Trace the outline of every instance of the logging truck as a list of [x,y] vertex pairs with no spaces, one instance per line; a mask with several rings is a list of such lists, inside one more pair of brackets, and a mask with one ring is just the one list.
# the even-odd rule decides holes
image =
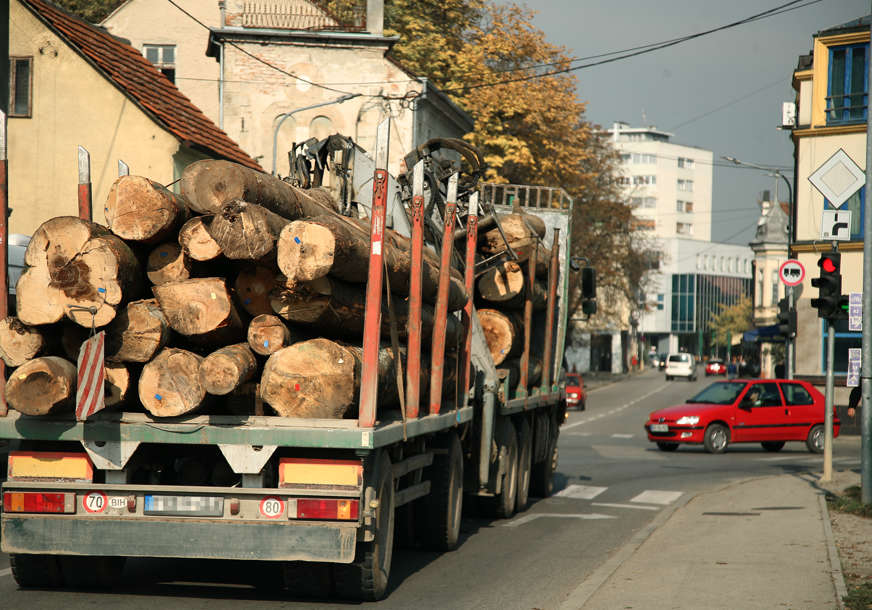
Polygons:
[[[119,578],[126,557],[257,560],[276,567],[290,596],[304,595],[320,582],[341,598],[375,600],[385,596],[395,543],[448,551],[457,547],[462,513],[473,504],[494,518],[508,518],[528,505],[528,497],[550,495],[566,401],[561,376],[566,320],[571,199],[559,188],[480,184],[432,162],[433,149],[465,146],[440,139],[409,154],[405,179],[388,182],[386,122],[380,127],[369,199],[345,189],[339,198],[322,185],[297,185],[224,161],[199,161],[185,170],[179,194],[141,177],[120,177],[106,205],[107,227],[73,216],[49,220],[31,238],[17,292],[17,313],[0,325],[0,353],[9,367],[5,392],[10,411],[0,419],[0,438],[12,441],[6,480],[2,487],[2,551],[10,554],[13,576],[21,587],[110,586]],[[105,376],[104,409],[81,412],[82,395],[97,374]],[[100,335],[105,358],[88,370],[81,355]],[[359,199],[350,217],[341,199]]]

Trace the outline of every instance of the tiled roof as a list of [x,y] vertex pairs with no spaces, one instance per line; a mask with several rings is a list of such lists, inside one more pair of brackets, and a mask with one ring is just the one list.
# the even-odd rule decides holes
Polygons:
[[187,146],[203,149],[217,156],[256,169],[263,169],[185,96],[137,50],[106,32],[81,20],[42,0],[21,0],[38,18],[94,65],[99,71],[154,119]]

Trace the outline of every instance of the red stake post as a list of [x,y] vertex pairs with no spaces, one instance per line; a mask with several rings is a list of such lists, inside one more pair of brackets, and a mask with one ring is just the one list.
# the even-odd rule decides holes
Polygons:
[[387,200],[388,174],[387,170],[390,123],[389,117],[380,123],[377,130],[377,135],[372,207],[371,214],[371,239],[365,307],[363,346],[363,359],[361,371],[360,397],[358,427],[373,427],[376,420],[378,373],[383,281],[383,255]]
[[467,218],[467,235],[464,284],[469,298],[464,308],[464,332],[463,363],[461,371],[461,378],[463,397],[462,404],[466,405],[470,385],[471,369],[471,347],[473,302],[478,222],[478,209],[479,193],[473,193],[469,200],[469,210]]
[[537,262],[537,251],[536,244],[534,243],[527,262],[528,266],[528,275],[527,279],[523,321],[524,325],[524,347],[520,365],[520,377],[518,385],[521,396],[526,397],[529,393],[527,389],[528,385],[529,372],[530,350],[532,326],[533,305],[532,300],[534,292],[535,277]]
[[545,340],[542,370],[542,381],[541,386],[542,392],[550,392],[552,383],[551,374],[551,362],[553,351],[554,323],[558,277],[559,253],[559,228],[553,228],[553,241],[550,260],[546,318]]
[[442,391],[442,386],[444,375],[445,350],[451,258],[453,248],[454,226],[455,222],[458,174],[456,173],[449,178],[445,209],[444,224],[436,306],[432,339],[431,358],[430,403],[429,414],[437,414],[441,411]]
[[80,219],[92,221],[92,192],[90,176],[90,158],[89,153],[81,144],[78,148],[78,216]]
[[[7,125],[5,112],[0,109],[0,240],[3,240],[0,244],[0,319],[6,318],[8,314],[8,297],[9,293],[8,276],[8,171],[7,152]],[[3,384],[0,388],[0,417],[6,416],[8,412],[5,393],[6,370],[5,363],[0,359],[0,373]]]
[[422,160],[413,167],[413,182],[411,252],[411,261],[408,327],[406,411],[407,418],[417,418],[419,414],[422,330],[421,318],[422,314],[423,233],[424,198],[423,191],[424,166]]

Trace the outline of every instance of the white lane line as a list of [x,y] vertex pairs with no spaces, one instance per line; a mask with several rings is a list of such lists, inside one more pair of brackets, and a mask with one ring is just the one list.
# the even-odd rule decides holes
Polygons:
[[627,434],[617,433],[611,435],[611,438],[630,439],[631,439],[635,436],[632,434]]
[[630,502],[644,504],[656,504],[665,505],[670,504],[679,498],[684,493],[680,491],[646,490],[630,500]]
[[614,516],[596,513],[580,514],[541,513],[524,516],[501,525],[505,527],[516,527],[540,518],[564,518],[588,520],[613,519],[618,518]]
[[0,577],[11,575],[11,568],[5,568],[7,569],[0,570]]
[[592,436],[592,433],[588,432],[569,432],[571,433],[567,433],[567,435],[585,437]]
[[609,411],[593,416],[584,419],[574,423],[562,426],[563,431],[591,422],[604,417],[618,413],[634,405],[651,396],[660,392],[672,384],[663,384],[654,390],[642,396],[631,402],[619,407],[614,408]]
[[561,497],[577,499],[590,500],[596,497],[605,491],[608,487],[603,487],[579,485],[570,485],[556,494],[557,497]]
[[662,508],[659,506],[655,506],[635,505],[615,503],[606,503],[592,502],[591,505],[596,506],[619,508],[637,509],[644,510],[659,510]]
[[759,461],[774,462],[781,461],[785,461],[799,459],[803,459],[796,456],[779,456],[776,457],[759,458]]

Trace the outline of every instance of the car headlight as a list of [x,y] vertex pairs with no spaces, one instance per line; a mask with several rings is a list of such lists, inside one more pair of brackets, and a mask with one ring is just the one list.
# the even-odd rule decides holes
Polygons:
[[699,416],[683,416],[676,421],[676,425],[696,425],[699,421]]
[[578,394],[576,393],[569,393],[569,397],[572,398],[578,398]]

